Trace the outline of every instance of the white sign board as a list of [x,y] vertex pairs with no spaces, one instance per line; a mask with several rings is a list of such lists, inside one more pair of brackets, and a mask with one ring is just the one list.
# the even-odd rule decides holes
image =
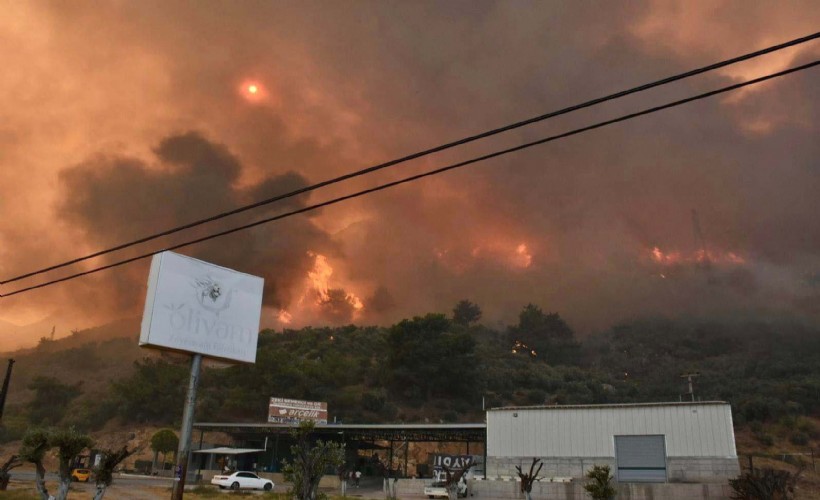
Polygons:
[[171,252],[164,252],[154,256],[151,265],[146,303],[142,323],[139,345],[148,347],[198,353],[211,357],[251,363],[255,362],[264,282],[262,278],[242,273]]
[[326,402],[320,402],[288,399],[286,398],[270,397],[268,423],[275,423],[294,424],[304,421],[312,421],[318,424],[327,424],[328,414]]

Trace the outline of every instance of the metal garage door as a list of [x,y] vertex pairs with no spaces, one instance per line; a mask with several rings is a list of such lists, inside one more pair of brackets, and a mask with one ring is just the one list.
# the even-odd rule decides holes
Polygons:
[[666,467],[665,444],[663,435],[640,435],[638,436],[615,436],[615,450],[617,465],[617,481],[622,482],[666,482]]

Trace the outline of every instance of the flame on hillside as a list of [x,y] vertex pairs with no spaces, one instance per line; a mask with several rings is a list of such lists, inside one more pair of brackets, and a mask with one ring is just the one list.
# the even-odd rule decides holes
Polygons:
[[298,299],[292,307],[287,310],[283,309],[278,313],[277,318],[282,325],[291,325],[294,321],[294,317],[298,318],[297,323],[315,324],[317,317],[333,323],[343,323],[354,319],[365,307],[363,300],[356,294],[347,290],[349,286],[339,283],[339,279],[334,280],[334,269],[325,255],[309,251],[307,255],[313,259],[313,265],[307,273],[302,291]]
[[491,261],[516,270],[530,268],[533,263],[534,255],[528,243],[512,243],[507,240],[500,239],[486,241],[472,246],[468,252],[466,249],[436,248],[432,251],[440,263],[454,272],[461,273],[465,272],[473,266],[482,261]]
[[687,254],[676,251],[665,252],[655,245],[649,252],[649,256],[653,262],[663,265],[692,264],[703,264],[710,263],[719,264],[742,265],[747,263],[746,259],[734,252],[720,252],[716,251],[700,250]]

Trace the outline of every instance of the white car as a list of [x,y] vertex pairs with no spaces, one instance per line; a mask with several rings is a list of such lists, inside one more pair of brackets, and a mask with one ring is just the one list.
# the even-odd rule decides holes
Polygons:
[[228,488],[233,490],[244,489],[261,489],[266,491],[270,491],[274,488],[274,483],[267,479],[262,478],[251,472],[245,472],[241,471],[228,475],[216,475],[211,479],[211,483],[218,486],[223,489]]

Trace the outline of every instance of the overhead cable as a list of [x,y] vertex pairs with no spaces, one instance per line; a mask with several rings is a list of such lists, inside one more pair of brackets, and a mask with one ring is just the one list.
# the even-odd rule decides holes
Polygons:
[[11,283],[134,246],[195,227],[315,190],[439,152],[572,112],[698,75],[808,42],[820,38],[820,31],[816,33],[725,60],[608,95],[493,129],[392,160],[320,182],[201,219],[146,236],[83,256],[16,276],[0,281],[0,285]]
[[164,251],[174,250],[199,243],[272,222],[308,212],[424,178],[519,151],[535,146],[555,141],[678,106],[777,78],[811,68],[820,65],[820,59],[815,61],[768,75],[696,95],[614,118],[591,125],[498,151],[387,183],[281,214],[222,231],[102,266],[3,294],[0,297],[6,297],[45,287],[116,267],[147,258]]

